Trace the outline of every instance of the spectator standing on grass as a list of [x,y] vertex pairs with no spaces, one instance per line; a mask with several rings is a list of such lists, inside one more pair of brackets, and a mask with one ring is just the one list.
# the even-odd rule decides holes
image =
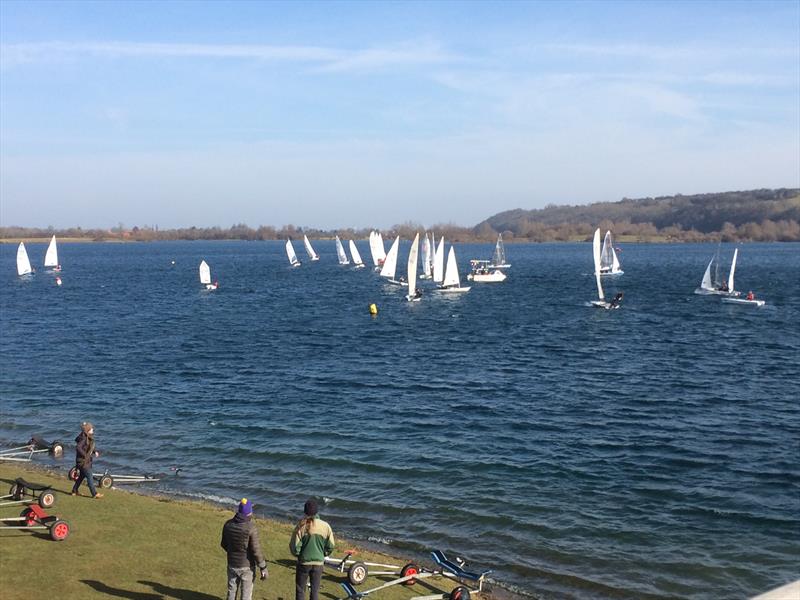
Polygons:
[[335,546],[334,536],[330,525],[318,517],[318,506],[316,500],[310,499],[304,504],[304,518],[300,520],[294,531],[290,540],[290,552],[297,558],[295,582],[296,586],[296,600],[305,600],[305,589],[310,576],[311,586],[310,600],[318,600],[320,584],[325,557],[331,554]]
[[81,432],[76,438],[76,467],[79,473],[72,490],[71,495],[75,496],[79,495],[79,487],[85,479],[92,497],[98,499],[103,497],[103,494],[97,492],[92,471],[93,458],[99,457],[100,453],[96,449],[94,438],[94,430],[93,425],[89,422],[83,422],[81,425]]
[[262,552],[257,526],[252,520],[252,504],[247,498],[243,498],[239,504],[236,514],[224,524],[222,532],[221,547],[227,552],[227,575],[228,585],[227,600],[236,600],[238,591],[241,590],[241,600],[252,600],[253,586],[256,576],[256,566],[260,571],[260,576],[262,581],[268,577],[268,571],[265,559]]

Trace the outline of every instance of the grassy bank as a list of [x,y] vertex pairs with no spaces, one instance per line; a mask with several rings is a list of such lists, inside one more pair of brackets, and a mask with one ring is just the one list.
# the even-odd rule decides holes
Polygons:
[[[207,504],[138,494],[116,489],[104,490],[105,497],[97,500],[69,495],[71,484],[64,476],[26,466],[0,463],[0,478],[4,495],[15,478],[21,476],[30,481],[51,484],[58,494],[56,503],[48,512],[66,520],[72,528],[69,537],[61,542],[51,541],[46,531],[0,531],[0,596],[5,600],[120,598],[136,600],[215,600],[226,597],[225,552],[219,547],[222,524],[233,515],[234,506],[227,510]],[[266,582],[256,581],[254,599],[289,600],[294,599],[294,561],[287,548],[292,525],[257,518],[270,575]],[[432,578],[412,586],[393,586],[370,597],[397,600],[451,590],[455,585],[441,578]],[[320,596],[329,600],[344,597],[344,591],[338,583],[344,576],[326,569]],[[401,565],[411,561],[359,550],[359,560]],[[17,517],[21,507],[0,508],[0,517]],[[370,577],[359,588],[375,587],[388,578]],[[341,555],[340,550],[354,547],[345,540],[339,539],[335,556]]]

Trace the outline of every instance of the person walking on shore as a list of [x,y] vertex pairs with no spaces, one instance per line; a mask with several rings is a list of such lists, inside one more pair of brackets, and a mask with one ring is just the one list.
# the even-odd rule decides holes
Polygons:
[[265,580],[268,576],[267,564],[262,552],[258,530],[252,519],[252,504],[247,498],[243,498],[239,504],[236,514],[224,524],[222,532],[221,547],[227,552],[227,573],[228,585],[227,600],[237,600],[237,590],[241,590],[241,600],[251,600],[256,573],[256,565],[259,569],[261,580]]
[[316,500],[310,499],[304,505],[304,518],[299,521],[290,539],[290,552],[297,558],[295,582],[296,588],[295,600],[304,600],[307,583],[310,576],[311,586],[310,600],[318,600],[320,584],[325,557],[331,554],[335,546],[334,536],[330,525],[318,517],[318,506]]
[[89,422],[83,422],[81,425],[81,432],[76,438],[76,467],[79,473],[78,477],[74,484],[71,495],[75,496],[79,495],[79,489],[81,484],[85,479],[92,497],[98,499],[103,497],[103,494],[97,492],[92,471],[93,458],[99,457],[100,453],[96,450],[94,438],[94,430],[93,425]]

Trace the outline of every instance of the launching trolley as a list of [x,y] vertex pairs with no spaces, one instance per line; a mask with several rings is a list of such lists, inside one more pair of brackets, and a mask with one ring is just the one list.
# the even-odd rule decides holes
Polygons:
[[359,600],[371,594],[395,585],[414,585],[417,581],[432,577],[442,577],[456,581],[459,585],[449,593],[415,596],[409,600],[470,600],[471,594],[481,592],[486,576],[492,571],[472,572],[464,569],[466,562],[459,558],[454,561],[449,560],[442,551],[436,550],[431,552],[431,556],[438,566],[432,570],[410,563],[403,567],[399,577],[374,588],[358,591],[350,581],[340,583],[347,595],[343,600]]
[[[158,482],[161,478],[153,474],[133,475],[111,474],[106,470],[101,474],[94,474],[93,476],[101,488],[110,488],[114,485]],[[73,481],[77,481],[79,474],[79,468],[76,466],[69,470],[68,476]]]
[[22,478],[17,478],[12,485],[8,495],[0,496],[0,507],[27,504],[37,504],[42,508],[50,508],[55,504],[56,498],[55,492],[48,484],[40,484],[29,482]]
[[30,462],[35,454],[47,453],[56,458],[63,456],[63,446],[58,440],[51,443],[47,442],[41,438],[33,436],[26,445],[0,450],[0,460],[7,461],[26,462]]
[[0,527],[0,531],[19,530],[47,530],[51,539],[55,541],[61,541],[67,538],[70,532],[70,528],[67,522],[54,515],[48,515],[43,508],[35,504],[25,507],[19,517],[0,519],[0,521],[6,526]]

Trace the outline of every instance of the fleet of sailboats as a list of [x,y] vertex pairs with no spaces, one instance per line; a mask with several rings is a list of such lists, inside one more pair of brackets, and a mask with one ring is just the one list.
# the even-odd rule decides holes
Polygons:
[[[415,233],[409,253],[405,278],[395,279],[401,239],[395,238],[388,252],[384,251],[382,233],[373,230],[369,236],[370,252],[373,262],[387,282],[408,287],[406,300],[417,301],[423,296],[418,284],[420,280],[432,279],[438,291],[449,293],[462,293],[471,290],[469,286],[462,287],[454,247],[450,246],[445,265],[444,257],[446,248],[444,236],[437,241],[435,235]],[[599,227],[593,234],[592,249],[597,299],[590,301],[590,305],[608,310],[619,308],[624,295],[620,291],[609,301],[606,297],[601,276],[623,274],[611,233],[607,230],[602,243]],[[748,306],[764,306],[766,301],[756,298],[752,291],[744,297],[735,288],[735,276],[739,248],[734,249],[729,272],[726,281],[719,278],[720,247],[708,263],[699,287],[694,290],[695,295],[720,295],[724,303]],[[501,282],[507,278],[501,269],[509,267],[501,234],[499,233],[491,260],[470,260],[471,272],[466,279],[476,282]],[[57,240],[54,234],[50,240],[44,257],[44,267],[56,272],[60,271]],[[24,242],[20,242],[17,251],[17,272],[20,277],[34,273]],[[217,290],[218,282],[212,282],[209,265],[203,259],[199,267],[200,282],[208,290]],[[289,238],[284,245],[290,266],[296,267],[302,265]],[[350,265],[342,240],[336,235],[335,243],[339,265]],[[365,266],[354,239],[348,241],[355,269]],[[311,262],[320,260],[307,235],[303,235],[303,244]],[[61,284],[60,276],[55,283]]]

